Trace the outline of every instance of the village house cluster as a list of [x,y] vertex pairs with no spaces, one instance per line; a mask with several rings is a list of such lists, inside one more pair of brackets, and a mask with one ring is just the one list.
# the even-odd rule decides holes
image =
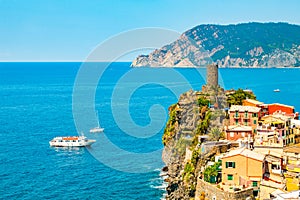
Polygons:
[[210,182],[216,184],[221,190],[234,192],[252,188],[254,197],[261,199],[299,199],[300,189],[300,120],[298,120],[299,114],[295,112],[294,107],[277,103],[271,104],[265,104],[256,100],[246,99],[242,105],[232,105],[228,109],[229,125],[224,127],[225,139],[221,142],[232,145],[227,152],[219,154],[216,158],[216,162],[222,163],[219,169],[218,176],[210,178]]

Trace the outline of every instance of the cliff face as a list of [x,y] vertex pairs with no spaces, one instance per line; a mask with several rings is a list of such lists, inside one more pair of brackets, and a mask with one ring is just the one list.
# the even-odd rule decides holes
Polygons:
[[137,57],[132,63],[132,67],[139,67],[143,66],[154,67],[169,67],[204,66],[213,62],[219,65],[219,67],[296,67],[300,66],[300,26],[283,23],[246,23],[248,24],[228,25],[199,25],[183,33],[179,39],[154,51],[148,55],[142,55]]
[[199,144],[199,136],[204,135],[209,136],[209,139],[214,140],[219,140],[220,135],[212,134],[215,129],[221,130],[224,114],[222,110],[218,109],[208,109],[209,101],[212,105],[216,104],[223,108],[224,105],[225,97],[221,88],[216,88],[215,91],[205,91],[199,92],[193,91],[189,91],[181,95],[178,103],[177,103],[169,107],[169,119],[167,123],[163,137],[164,150],[163,153],[162,158],[168,169],[168,177],[166,181],[168,182],[167,193],[168,191],[167,199],[189,199],[195,196],[197,180],[197,178],[201,169],[206,163],[216,152],[212,151],[202,156]]

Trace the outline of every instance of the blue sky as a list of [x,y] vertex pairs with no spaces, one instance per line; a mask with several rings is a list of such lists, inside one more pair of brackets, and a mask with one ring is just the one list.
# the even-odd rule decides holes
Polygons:
[[45,60],[51,61],[60,60],[83,60],[99,44],[112,36],[128,30],[146,27],[157,27],[175,30],[181,33],[188,29],[200,24],[231,24],[256,21],[261,22],[277,22],[281,21],[296,24],[300,24],[300,1],[296,0],[215,0],[214,1],[206,0],[96,0],[0,0],[0,61]]

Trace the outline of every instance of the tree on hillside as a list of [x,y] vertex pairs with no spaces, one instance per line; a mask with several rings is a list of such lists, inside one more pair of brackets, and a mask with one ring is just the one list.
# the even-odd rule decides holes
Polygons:
[[219,128],[215,127],[216,128],[213,128],[209,134],[209,136],[211,140],[218,141],[220,139],[225,137],[224,134]]
[[255,101],[256,97],[253,93],[252,93],[245,91],[241,89],[236,90],[233,94],[229,94],[227,98],[227,102],[230,108],[231,105],[242,105],[243,100],[248,99],[254,99]]

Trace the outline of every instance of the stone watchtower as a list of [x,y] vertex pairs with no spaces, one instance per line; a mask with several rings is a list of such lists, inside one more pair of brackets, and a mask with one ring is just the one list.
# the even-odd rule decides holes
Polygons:
[[207,86],[212,87],[217,87],[218,85],[218,65],[214,64],[209,64],[211,65],[207,65],[207,73],[206,82]]

